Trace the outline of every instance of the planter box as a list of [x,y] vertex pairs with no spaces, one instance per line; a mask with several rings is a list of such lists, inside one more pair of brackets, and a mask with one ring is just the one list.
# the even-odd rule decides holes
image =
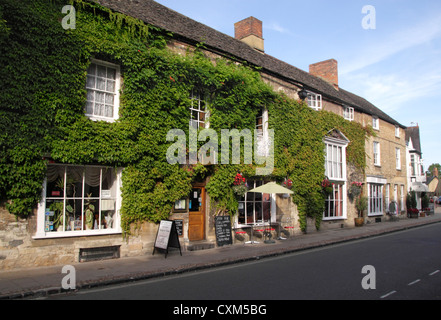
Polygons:
[[355,226],[358,227],[362,227],[364,224],[364,218],[362,217],[360,218],[354,218]]
[[419,213],[417,212],[408,212],[408,217],[412,219],[418,219],[419,217]]

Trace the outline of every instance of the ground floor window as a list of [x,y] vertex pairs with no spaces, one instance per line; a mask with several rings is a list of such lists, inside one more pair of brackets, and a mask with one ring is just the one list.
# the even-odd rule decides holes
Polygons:
[[76,233],[115,231],[119,229],[119,222],[118,209],[120,205],[119,175],[117,170],[113,168],[94,166],[78,166],[50,164],[47,169],[47,174],[43,190],[43,198],[39,208],[39,218],[38,234],[48,236],[56,234],[72,235]]
[[345,192],[344,190],[345,184],[341,182],[337,183],[333,181],[333,191],[325,200],[325,206],[324,219],[341,218],[345,217],[344,207],[345,199]]
[[368,186],[368,215],[383,215],[383,191],[384,185],[380,184],[369,183]]
[[[249,192],[245,194],[245,196],[240,198],[239,204],[238,225],[255,225],[267,223],[271,221],[271,194],[253,193]],[[247,181],[249,191],[260,186],[266,183],[262,181]]]

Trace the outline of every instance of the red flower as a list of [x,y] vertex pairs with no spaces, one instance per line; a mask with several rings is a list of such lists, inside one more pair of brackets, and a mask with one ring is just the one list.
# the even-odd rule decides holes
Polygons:
[[172,76],[170,76],[170,80],[174,82],[175,82],[175,81]]

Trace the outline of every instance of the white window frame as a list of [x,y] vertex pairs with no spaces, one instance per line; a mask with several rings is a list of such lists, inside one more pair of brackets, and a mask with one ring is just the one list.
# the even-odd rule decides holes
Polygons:
[[401,127],[397,126],[395,128],[395,137],[400,138],[400,128]]
[[386,184],[385,195],[385,207],[387,211],[389,210],[390,200],[390,184]]
[[322,108],[322,95],[307,91],[307,102],[308,106],[317,111],[321,110]]
[[372,118],[372,125],[373,129],[378,130],[380,130],[379,119],[378,117],[374,116]]
[[344,106],[344,113],[343,111],[344,119],[345,119],[349,121],[353,121],[354,119],[354,108],[350,107]]
[[[197,129],[197,130],[202,129],[209,129],[209,119],[208,102],[198,90],[192,90],[190,98],[191,102],[190,111],[190,125]],[[203,119],[201,119],[201,115],[203,115]]]
[[396,148],[396,168],[397,170],[401,170],[401,150],[400,148]]
[[346,183],[342,182],[334,182],[332,186],[333,190],[332,194],[328,196],[325,200],[325,211],[323,216],[323,220],[327,220],[346,219]]
[[[253,212],[252,214],[254,223],[248,223],[248,221],[243,222],[239,222],[239,212],[238,213],[235,218],[235,228],[243,228],[253,226],[267,226],[270,222],[272,223],[276,222],[276,204],[275,200],[276,198],[274,194],[265,194],[270,197],[268,202],[270,206],[270,221],[257,221],[256,223],[256,214],[255,209],[256,203],[255,199],[248,202],[248,197],[255,197],[257,193],[246,193],[244,197],[239,200],[239,210],[243,210],[245,219],[247,220],[248,214],[248,208],[247,203],[253,203]],[[261,181],[247,180],[248,190],[253,189],[263,184]],[[260,194],[262,198],[262,209],[263,211],[264,194]],[[263,182],[264,185],[268,182]]]
[[[119,117],[119,111],[121,79],[120,66],[112,63],[95,59],[91,59],[91,65],[93,64],[97,66],[105,67],[107,73],[107,69],[115,69],[115,79],[106,78],[104,78],[106,82],[106,89],[100,89],[96,88],[96,78],[99,78],[97,74],[93,75],[87,74],[86,87],[87,93],[87,100],[85,110],[85,115],[90,119],[94,121],[101,121],[112,122],[116,121]],[[96,102],[95,98],[97,93],[103,94],[105,97],[109,95],[113,95],[113,113],[112,117],[103,116],[96,113],[95,106]],[[107,90],[107,84],[111,81],[115,81],[113,91]],[[95,87],[89,87],[89,78],[95,78]],[[88,106],[89,102],[93,104],[92,110],[93,109],[92,113],[88,113]],[[94,99],[90,101],[90,93],[93,93]],[[106,98],[103,99],[106,101]]]
[[349,142],[345,136],[343,140],[329,137],[324,138],[325,148],[325,174],[333,185],[333,192],[325,201],[325,210],[323,214],[323,220],[330,220],[347,219],[347,186],[346,153],[346,149]]
[[404,211],[405,210],[404,199],[404,191],[405,187],[406,186],[402,185],[400,187],[400,197],[401,211]]
[[373,155],[374,165],[377,166],[381,166],[381,151],[380,142],[374,141],[373,144]]
[[382,184],[372,183],[368,183],[368,215],[369,217],[374,216],[382,216],[383,214],[383,197],[384,185]]
[[418,160],[416,155],[411,153],[410,158],[411,175],[410,173],[411,176],[416,176],[417,174],[417,162]]
[[268,157],[270,152],[270,141],[269,132],[268,111],[266,108],[262,108],[258,114],[256,118],[256,123],[255,130],[256,128],[257,150],[257,155],[261,157]]
[[[122,234],[120,212],[122,198],[121,195],[121,186],[122,182],[121,178],[122,170],[122,168],[115,169],[115,181],[116,195],[110,198],[106,191],[101,189],[102,181],[100,183],[99,197],[93,199],[100,202],[100,208],[104,207],[104,201],[110,200],[114,201],[114,205],[113,224],[112,228],[106,229],[101,228],[86,230],[82,225],[81,230],[65,231],[65,224],[60,231],[50,231],[46,229],[46,210],[46,200],[62,200],[65,208],[67,200],[74,199],[81,200],[81,205],[84,209],[84,199],[88,197],[83,194],[80,196],[73,198],[64,194],[63,197],[54,198],[47,196],[47,177],[44,181],[41,196],[41,200],[38,206],[37,215],[37,230],[34,239],[42,239],[59,238],[74,237],[95,236],[115,234]],[[99,166],[83,166],[77,165],[51,164],[55,166],[64,167],[64,186],[63,190],[66,190],[67,167],[84,167],[82,193],[86,192],[85,191],[84,185],[85,181],[85,170],[88,168],[101,168],[100,180],[102,177],[102,169],[114,169],[109,167]]]

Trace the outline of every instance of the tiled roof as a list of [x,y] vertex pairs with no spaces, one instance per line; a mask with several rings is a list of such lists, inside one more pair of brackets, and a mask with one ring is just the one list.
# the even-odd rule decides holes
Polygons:
[[406,137],[406,143],[410,140],[408,139],[412,139],[412,143],[415,151],[420,154],[422,153],[421,148],[420,137],[420,133],[419,126],[415,126],[417,127],[408,127],[405,129]]
[[359,111],[376,116],[383,120],[401,127],[405,127],[363,98],[342,89],[337,90],[329,83],[289,64],[266,54],[256,51],[243,42],[187,17],[152,0],[91,0],[114,11],[119,12],[171,32],[180,39],[192,44],[201,43],[208,49],[240,61],[246,61],[250,64],[260,67],[262,71],[292,83],[302,86],[306,89],[322,94],[324,98],[340,104],[348,105]]

